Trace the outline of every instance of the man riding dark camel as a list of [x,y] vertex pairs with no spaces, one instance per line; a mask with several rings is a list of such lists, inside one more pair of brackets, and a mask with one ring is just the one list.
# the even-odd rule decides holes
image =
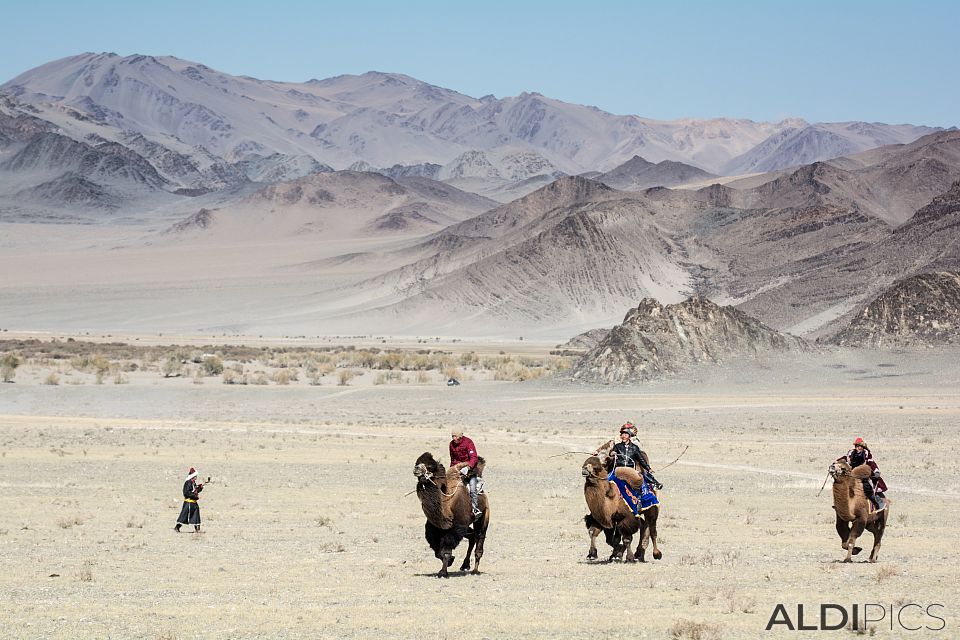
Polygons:
[[[626,422],[620,429],[620,442],[612,446],[607,453],[607,457],[612,460],[614,469],[618,467],[628,467],[640,470],[645,480],[656,489],[662,489],[663,485],[654,477],[651,468],[639,446],[631,441],[637,434],[637,427],[630,422]],[[608,447],[606,445],[597,450],[594,455],[598,454]]]
[[877,464],[874,460],[871,452],[863,438],[857,437],[854,442],[854,447],[845,455],[836,460],[848,463],[852,469],[865,464],[869,466],[872,472],[870,477],[863,479],[864,494],[871,501],[878,511],[884,509],[885,499],[884,492],[888,489],[882,477]]

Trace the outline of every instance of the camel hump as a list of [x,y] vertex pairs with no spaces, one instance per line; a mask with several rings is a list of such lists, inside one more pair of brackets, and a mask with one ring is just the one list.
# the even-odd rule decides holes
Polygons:
[[642,483],[643,479],[639,472],[636,469],[628,467],[617,467],[614,471],[614,475],[619,479],[635,487],[639,487]]
[[852,469],[851,474],[853,478],[859,479],[863,479],[870,478],[873,472],[872,468],[866,464],[862,464]]
[[486,462],[485,463],[485,458],[478,456],[478,461],[476,466],[474,470],[477,477],[482,477]]

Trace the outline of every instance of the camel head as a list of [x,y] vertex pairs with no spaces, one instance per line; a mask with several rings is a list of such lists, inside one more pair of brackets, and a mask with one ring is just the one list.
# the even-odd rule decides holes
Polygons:
[[829,475],[836,481],[838,481],[842,478],[849,476],[851,473],[851,467],[846,462],[840,461],[835,461],[830,466],[828,470]]
[[586,478],[605,478],[607,473],[605,466],[599,457],[595,456],[591,456],[582,464],[582,475]]
[[431,453],[425,452],[419,456],[415,464],[413,472],[420,482],[427,482],[432,478],[436,476],[443,476],[445,472],[444,466],[434,459]]

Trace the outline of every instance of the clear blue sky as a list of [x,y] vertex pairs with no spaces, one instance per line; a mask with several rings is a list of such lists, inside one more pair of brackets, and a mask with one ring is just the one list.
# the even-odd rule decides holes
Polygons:
[[954,0],[714,1],[647,0],[578,2],[430,1],[287,1],[257,2],[206,0],[151,2],[33,0],[7,3],[0,15],[0,83],[46,61],[87,51],[178,56],[233,74],[293,82],[371,70],[399,72],[476,97],[491,93],[499,97],[532,91],[569,102],[595,105],[607,111],[664,119],[724,116],[768,120],[797,115],[811,121],[857,120],[949,126],[960,125],[960,3]]

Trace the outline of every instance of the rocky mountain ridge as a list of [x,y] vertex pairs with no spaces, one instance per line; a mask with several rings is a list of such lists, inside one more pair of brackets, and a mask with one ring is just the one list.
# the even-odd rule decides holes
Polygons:
[[573,380],[601,383],[619,383],[644,382],[683,372],[703,363],[715,364],[730,358],[778,353],[807,352],[813,348],[802,339],[777,332],[733,307],[718,305],[703,297],[692,297],[677,304],[663,305],[653,298],[646,298],[635,308],[574,366],[570,376]]
[[960,271],[922,273],[898,281],[855,315],[850,324],[829,341],[835,345],[875,348],[934,346],[960,343]]
[[[570,174],[593,170],[607,171],[638,154],[656,163],[665,160],[687,163],[719,174],[728,163],[787,130],[802,130],[808,124],[795,118],[769,124],[737,119],[659,121],[637,116],[617,116],[592,107],[564,103],[533,92],[505,98],[473,98],[402,75],[376,72],[295,83],[270,81],[222,73],[200,64],[172,57],[86,53],[46,63],[3,84],[0,89],[29,104],[57,106],[103,126],[135,131],[148,137],[168,136],[205,149],[230,162],[250,154],[309,155],[319,162],[342,170],[360,160],[378,167],[424,163],[446,164],[464,153],[487,152],[505,147],[521,148],[539,154],[560,171]],[[890,142],[908,142],[935,129],[924,127],[844,123],[813,125],[846,141],[845,145],[825,147],[821,154],[789,156],[806,162],[821,159]],[[770,166],[789,166],[798,162],[780,160]]]

